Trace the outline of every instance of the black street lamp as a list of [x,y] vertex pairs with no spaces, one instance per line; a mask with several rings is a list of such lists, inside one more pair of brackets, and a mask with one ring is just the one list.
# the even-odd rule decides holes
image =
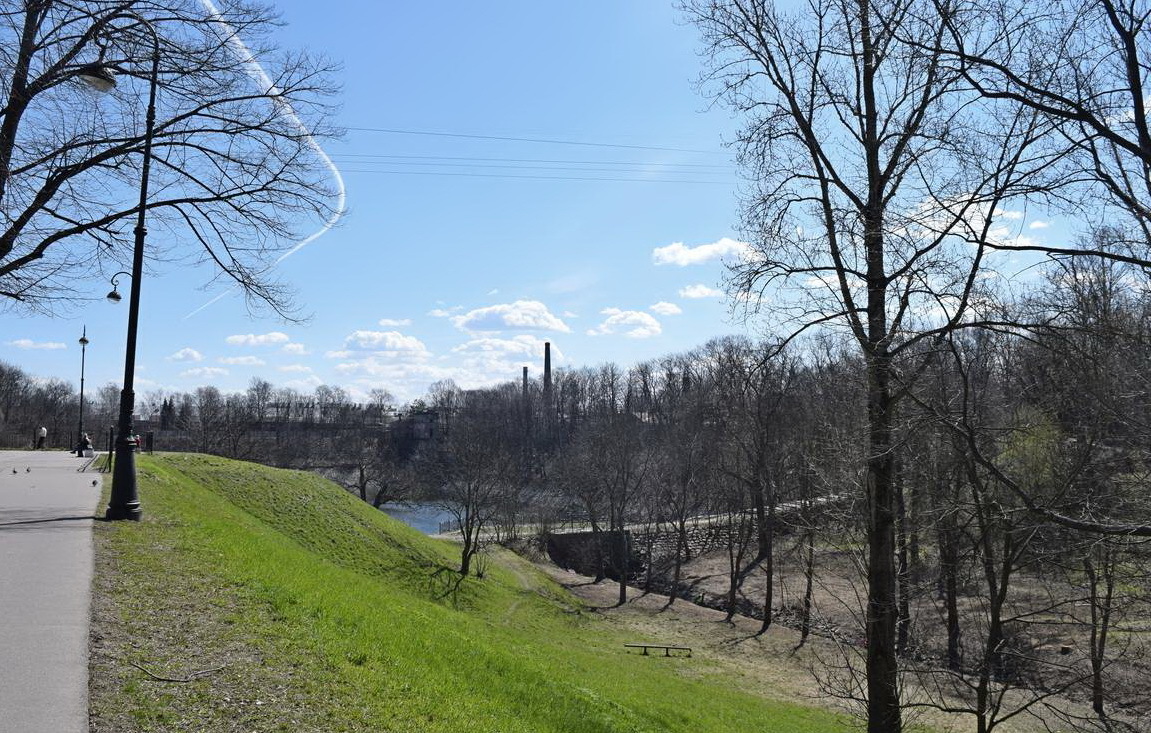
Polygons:
[[77,437],[77,441],[76,445],[81,445],[83,441],[84,403],[85,370],[86,354],[86,347],[90,341],[86,337],[86,325],[78,342],[81,346],[82,352],[79,398],[79,415]]
[[106,299],[113,304],[117,304],[122,300],[122,296],[118,290],[117,278],[121,275],[131,275],[126,271],[122,271],[114,274],[111,279],[112,290],[106,295]]
[[[160,54],[159,36],[150,22],[134,13],[122,12],[109,17],[106,23],[118,18],[131,18],[148,30],[153,46],[149,79],[149,93],[142,153],[141,174],[132,265],[124,375],[119,408],[111,495],[105,517],[109,520],[140,520],[141,512],[137,487],[135,454],[138,447],[134,438],[133,418],[134,402],[134,375],[140,300],[140,289],[146,236],[147,230],[145,224],[149,177],[155,124],[155,114]],[[98,91],[107,91],[114,87],[116,82],[111,70],[101,64],[82,67],[77,73],[80,78]]]

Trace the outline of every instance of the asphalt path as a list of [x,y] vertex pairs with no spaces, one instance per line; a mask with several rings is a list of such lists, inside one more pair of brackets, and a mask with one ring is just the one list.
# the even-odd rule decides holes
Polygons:
[[101,473],[76,471],[90,461],[62,451],[0,451],[0,733],[88,733],[88,645],[93,559],[92,526],[100,494]]

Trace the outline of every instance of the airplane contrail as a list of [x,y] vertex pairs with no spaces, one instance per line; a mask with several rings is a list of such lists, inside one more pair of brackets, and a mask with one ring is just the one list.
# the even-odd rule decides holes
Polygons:
[[[318,155],[330,172],[337,185],[337,205],[334,211],[319,229],[297,243],[273,262],[274,267],[330,230],[345,213],[346,189],[342,175],[329,156],[316,141],[310,130],[305,126],[290,104],[285,100],[260,63],[254,58],[246,45],[235,30],[224,18],[212,0],[200,0],[201,4],[211,21],[224,30],[222,35],[226,44],[241,61],[249,75],[267,90],[267,94],[284,115],[291,120],[304,135],[310,148]],[[229,294],[225,291],[184,316],[185,320],[197,314]]]

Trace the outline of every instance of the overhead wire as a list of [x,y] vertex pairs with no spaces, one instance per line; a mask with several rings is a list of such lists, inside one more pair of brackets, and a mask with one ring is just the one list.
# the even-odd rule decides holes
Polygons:
[[638,178],[571,176],[520,175],[505,173],[488,173],[443,171],[395,170],[362,170],[345,168],[340,169],[345,173],[438,176],[546,180],[581,181],[626,182],[661,183],[700,184],[712,184],[731,185],[731,181],[719,180],[692,180],[660,178],[656,177]]
[[420,130],[368,127],[347,127],[346,130],[392,134],[456,138],[495,141],[524,142],[529,143],[627,149],[704,154],[722,154],[721,151],[692,149],[661,146],[638,145],[541,138],[503,136]]
[[656,161],[633,161],[585,160],[525,158],[458,156],[415,155],[358,153],[332,154],[332,158],[347,159],[366,159],[448,161],[504,162],[564,164],[617,165],[669,166],[691,168],[711,168],[717,170],[730,170],[730,166],[719,164],[691,163]]
[[[633,159],[621,160],[525,157],[370,153],[350,152],[333,155],[345,173],[377,175],[405,175],[569,181],[626,182],[730,185],[733,181],[733,167],[717,163]],[[386,128],[351,127],[350,130],[504,142],[575,145],[599,148],[667,152],[696,155],[711,155],[717,152],[651,145],[631,145],[546,138],[534,138],[433,131],[401,130]]]

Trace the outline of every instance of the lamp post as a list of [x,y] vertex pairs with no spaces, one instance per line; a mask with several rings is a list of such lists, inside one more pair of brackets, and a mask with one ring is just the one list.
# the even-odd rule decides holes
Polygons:
[[86,337],[86,325],[78,342],[81,346],[82,352],[79,398],[79,413],[77,437],[77,447],[83,442],[84,404],[85,369],[86,355],[86,347],[90,341]]
[[[134,381],[135,361],[140,303],[140,291],[146,234],[146,211],[154,129],[160,53],[159,36],[151,23],[138,15],[124,12],[109,16],[105,24],[117,18],[130,18],[148,30],[153,46],[150,68],[148,105],[146,113],[139,194],[133,253],[123,384],[120,399],[111,494],[105,517],[109,520],[139,520],[141,516],[136,477],[136,443],[133,439]],[[107,91],[115,86],[115,80],[110,70],[101,65],[91,65],[78,70],[76,75],[98,91]]]

